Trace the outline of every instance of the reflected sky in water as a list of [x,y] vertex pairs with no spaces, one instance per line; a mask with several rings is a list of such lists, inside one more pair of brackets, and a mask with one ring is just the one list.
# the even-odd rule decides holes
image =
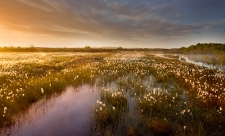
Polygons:
[[224,74],[225,72],[225,66],[221,65],[216,64],[218,65],[213,64],[210,62],[207,63],[202,60],[205,59],[206,56],[206,60],[207,59],[206,55],[180,55],[179,58],[181,60],[183,59],[184,60],[189,63],[190,63],[201,66],[214,69],[217,69],[223,72]]
[[[171,55],[178,56],[179,56],[179,60],[182,61],[182,60],[186,62],[200,66],[207,67],[205,68],[217,69],[223,72],[224,74],[225,72],[225,67],[224,65],[214,64],[212,63],[217,63],[220,61],[216,59],[214,55],[206,54],[199,54],[185,55],[173,54]],[[170,57],[169,57],[164,54],[154,54],[154,55],[165,58],[169,58],[170,60]]]
[[63,94],[59,96],[46,101],[46,100],[39,101],[39,102],[33,105],[25,116],[26,120],[21,120],[22,124],[17,124],[12,130],[10,135],[15,136],[50,136],[73,135],[89,135],[90,133],[89,127],[90,119],[90,115],[92,107],[97,101],[95,100],[99,98],[98,91],[93,91],[97,89],[95,86],[84,85],[75,89],[71,87],[67,88]]

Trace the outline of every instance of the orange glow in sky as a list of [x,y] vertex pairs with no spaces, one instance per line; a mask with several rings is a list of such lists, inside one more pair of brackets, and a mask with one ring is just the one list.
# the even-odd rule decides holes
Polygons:
[[104,0],[93,1],[89,0],[40,0],[36,1],[26,0],[0,0],[0,46],[19,46],[23,47],[33,45],[37,47],[82,47],[86,46],[97,47],[128,47],[163,48],[174,48],[191,45],[191,44],[212,42],[215,43],[225,43],[225,22],[224,18],[225,14],[224,1],[220,0],[213,2],[209,0],[200,0],[197,2],[192,0],[188,1],[179,1],[169,0],[165,2],[162,2],[155,0],[150,1],[146,0],[141,1],[127,0],[129,1],[121,0],[110,1]]

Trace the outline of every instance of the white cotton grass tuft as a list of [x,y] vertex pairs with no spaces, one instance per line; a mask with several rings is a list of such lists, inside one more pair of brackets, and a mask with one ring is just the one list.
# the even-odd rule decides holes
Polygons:
[[41,89],[41,93],[44,93],[44,89],[42,87]]
[[115,110],[115,107],[112,107],[113,110]]

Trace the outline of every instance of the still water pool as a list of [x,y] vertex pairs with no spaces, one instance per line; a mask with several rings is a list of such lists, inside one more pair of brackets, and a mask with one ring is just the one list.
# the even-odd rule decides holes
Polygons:
[[96,102],[96,100],[99,96],[97,92],[97,85],[92,86],[88,85],[83,85],[77,88],[68,87],[62,95],[52,98],[48,100],[42,100],[32,106],[25,115],[21,118],[19,120],[15,126],[10,130],[6,133],[15,136],[52,136],[71,135],[69,136],[76,135],[90,135],[89,125],[90,117],[90,113],[93,106]]

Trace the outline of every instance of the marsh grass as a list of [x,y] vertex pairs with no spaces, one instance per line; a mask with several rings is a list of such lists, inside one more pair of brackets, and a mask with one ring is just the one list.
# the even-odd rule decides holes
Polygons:
[[[213,69],[209,69],[184,62],[174,59],[168,59],[141,53],[118,53],[107,55],[92,56],[81,58],[66,57],[52,58],[49,65],[43,64],[29,64],[32,66],[26,67],[27,72],[22,72],[23,67],[12,67],[20,72],[7,75],[6,73],[1,76],[2,87],[1,96],[3,99],[0,101],[2,104],[0,108],[8,107],[4,117],[0,117],[1,125],[6,126],[7,122],[12,125],[10,121],[11,117],[22,110],[19,109],[26,109],[33,103],[43,98],[50,98],[52,94],[60,94],[65,87],[69,85],[78,86],[84,83],[94,84],[98,78],[98,85],[102,87],[99,99],[93,109],[92,113],[93,119],[90,126],[92,131],[91,135],[147,135],[221,135],[225,134],[225,89],[225,81],[224,74],[217,70]],[[7,72],[7,67],[4,71]],[[38,71],[36,74],[32,73]],[[22,76],[15,76],[17,74]],[[21,103],[19,105],[14,103]]]
[[[13,63],[8,66],[0,65],[3,69],[4,74],[0,75],[1,82],[0,87],[1,87],[0,94],[1,99],[0,100],[1,105],[0,106],[1,111],[0,122],[0,128],[6,128],[11,126],[15,123],[13,118],[17,115],[22,114],[28,109],[30,105],[34,103],[43,98],[48,99],[53,95],[60,95],[64,89],[68,86],[73,86],[75,87],[87,83],[91,84],[95,83],[96,75],[95,66],[99,65],[94,60],[102,61],[101,60],[105,54],[100,54],[98,55],[91,55],[88,57],[79,57],[79,58],[72,56],[53,56],[46,60],[45,59],[40,63],[32,61],[25,61],[26,57],[24,58],[19,58],[19,60],[15,60],[16,65]],[[46,64],[42,62],[47,61]]]
[[[224,92],[224,77],[222,73],[216,70],[206,68],[187,63],[174,59],[167,59],[149,55],[151,56],[141,58],[137,61],[119,60],[107,62],[102,64],[100,72],[105,82],[103,84],[107,85],[107,83],[114,82],[118,85],[118,89],[122,89],[129,95],[125,95],[129,102],[129,99],[136,99],[138,113],[131,110],[125,113],[124,119],[116,122],[123,127],[118,127],[117,130],[111,131],[111,134],[134,135],[143,135],[147,133],[150,135],[203,135],[224,134],[224,97],[222,93]],[[147,82],[149,76],[153,76],[155,80],[154,83]],[[132,114],[136,114],[136,116],[129,116]],[[136,125],[133,124],[134,120],[136,121]],[[106,96],[103,98],[107,98],[107,94]],[[119,130],[122,133],[118,133]]]
[[148,119],[145,124],[147,125],[145,126],[147,131],[147,132],[152,133],[155,135],[170,135],[172,132],[173,131],[171,126],[170,125],[168,121],[160,119]]
[[[157,57],[153,57],[158,64],[154,66],[157,70],[157,74],[155,74],[157,81],[168,82],[173,81],[179,84],[178,88],[184,88],[180,91],[176,91],[177,93],[182,92],[186,92],[185,95],[177,95],[182,97],[178,98],[174,97],[174,93],[167,93],[175,98],[175,102],[171,103],[169,101],[169,97],[167,97],[167,101],[161,103],[159,98],[157,98],[157,102],[152,104],[145,104],[146,109],[150,111],[154,109],[159,112],[155,116],[153,113],[153,117],[159,118],[160,112],[165,113],[163,116],[172,123],[173,129],[179,132],[179,127],[174,127],[175,126],[184,126],[188,128],[187,130],[182,132],[184,134],[197,134],[201,135],[218,133],[219,134],[224,133],[223,129],[224,123],[224,116],[223,111],[217,109],[223,109],[224,97],[222,94],[224,86],[224,77],[222,73],[218,71],[197,66],[190,64],[180,62],[176,60],[169,60]],[[165,112],[166,106],[162,111],[163,105],[161,108],[162,103],[172,105],[169,112]],[[176,65],[176,71],[173,70],[174,66],[172,65]],[[184,101],[186,103],[181,105]],[[177,114],[180,116],[173,116]],[[182,91],[186,89],[188,91]],[[181,109],[182,111],[176,110]]]
[[100,131],[100,133],[105,133],[104,129],[107,128],[111,130],[113,132],[115,131],[120,121],[123,120],[123,117],[128,110],[128,104],[127,100],[122,92],[109,90],[107,89],[103,89],[100,94],[100,100],[97,100],[98,105],[93,108],[94,110],[94,120],[96,124],[96,129]]
[[139,128],[136,127],[136,126],[132,126],[128,128],[127,131],[126,135],[129,136],[140,136],[141,134]]

